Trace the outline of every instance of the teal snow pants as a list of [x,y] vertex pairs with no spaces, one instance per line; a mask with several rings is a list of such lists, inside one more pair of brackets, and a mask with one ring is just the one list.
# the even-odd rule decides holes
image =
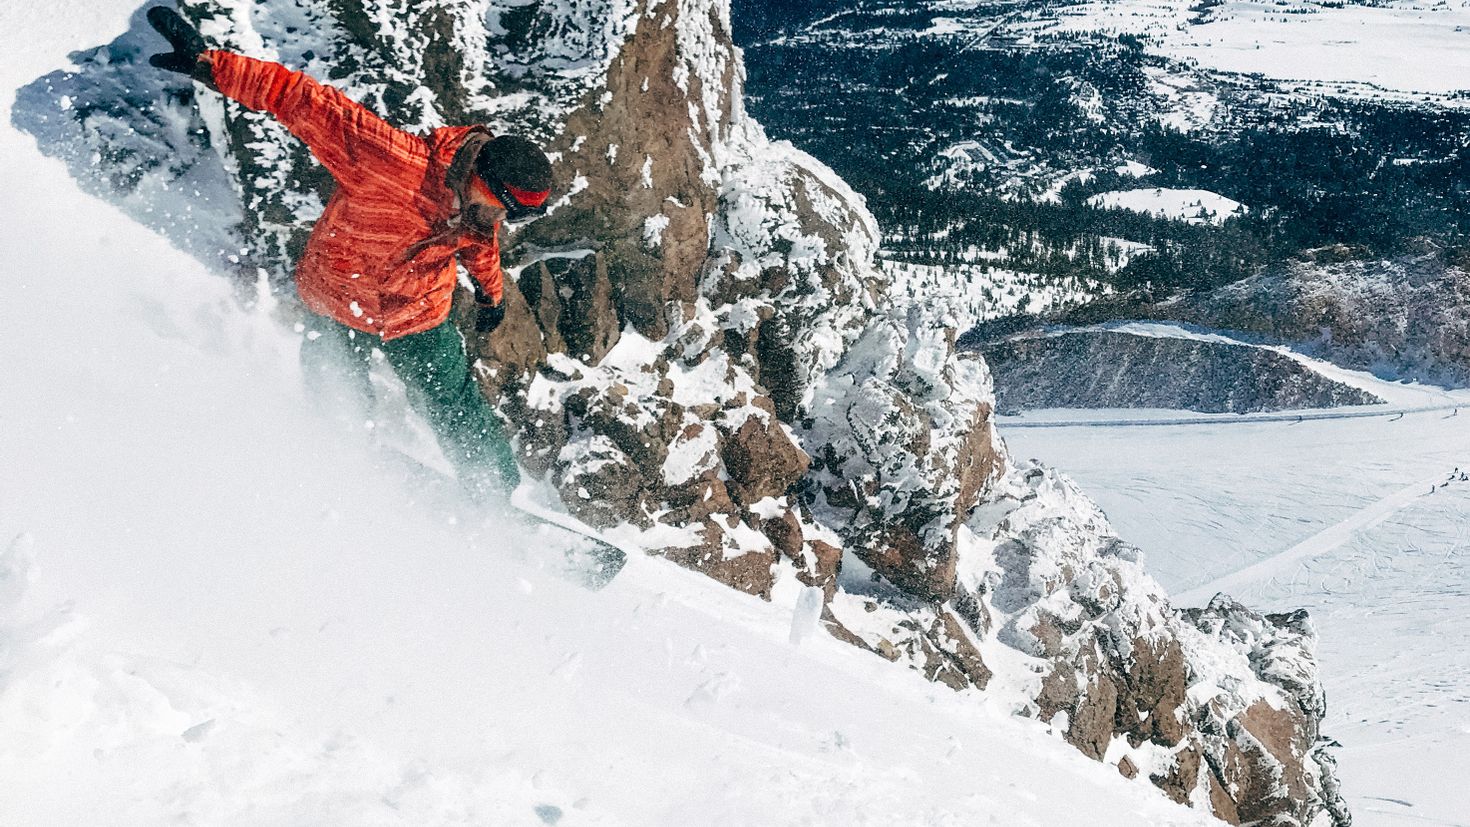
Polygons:
[[447,459],[454,465],[462,485],[478,500],[505,499],[520,479],[515,459],[500,422],[472,376],[462,336],[450,320],[427,331],[387,341],[375,335],[357,331],[328,318],[313,315],[308,323],[300,357],[307,382],[317,389],[340,388],[348,398],[347,403],[363,411],[371,411],[373,398],[369,375],[373,349],[379,349],[407,389],[409,402],[430,424]]

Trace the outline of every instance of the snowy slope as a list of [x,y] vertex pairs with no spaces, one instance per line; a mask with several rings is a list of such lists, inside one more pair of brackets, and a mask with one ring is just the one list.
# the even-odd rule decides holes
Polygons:
[[1452,409],[1390,417],[1293,422],[1217,423],[1136,428],[1103,426],[1022,430],[1000,426],[1013,452],[1056,463],[1092,493],[1120,531],[1146,551],[1146,567],[1186,604],[1201,604],[1220,588],[1247,603],[1273,610],[1308,607],[1320,633],[1319,655],[1330,709],[1323,729],[1344,744],[1338,754],[1345,791],[1358,825],[1465,824],[1470,802],[1457,771],[1470,744],[1470,620],[1470,571],[1463,563],[1470,530],[1470,480],[1461,481],[1456,470],[1470,469],[1470,426]]
[[1066,824],[1085,810],[1090,824],[1211,824],[1211,819],[1166,802],[1151,785],[1086,759],[1048,730],[814,632],[790,582],[768,604],[662,562],[638,560],[604,593],[586,594],[512,558],[511,549],[547,550],[496,515],[473,519],[384,464],[365,437],[334,427],[300,388],[292,333],[238,308],[226,285],[119,213],[80,194],[63,169],[8,126],[14,87],[62,63],[65,50],[106,40],[124,27],[132,2],[71,2],[0,9],[6,59],[0,71],[0,211],[8,316],[0,342],[0,710],[0,824],[592,824]]
[[1100,193],[1086,199],[1089,205],[1106,209],[1122,209],[1195,224],[1220,224],[1228,219],[1246,213],[1246,208],[1242,204],[1226,197],[1206,190],[1192,189],[1146,188]]

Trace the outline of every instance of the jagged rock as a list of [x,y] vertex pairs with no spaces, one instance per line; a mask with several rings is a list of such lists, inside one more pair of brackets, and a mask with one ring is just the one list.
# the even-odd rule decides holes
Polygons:
[[1036,715],[1047,721],[1065,715],[1067,739],[1089,756],[1111,760],[1127,757],[1172,799],[1189,803],[1209,801],[1216,815],[1240,823],[1308,824],[1321,813],[1340,825],[1348,823],[1329,759],[1316,744],[1325,707],[1312,653],[1314,637],[1304,613],[1265,618],[1221,597],[1203,611],[1175,612],[1155,582],[1143,573],[1138,552],[1114,537],[1103,514],[1067,481],[1040,467],[1016,469],[1002,480],[999,493],[1011,506],[977,514],[967,526],[979,543],[961,558],[962,583],[988,598],[997,616],[999,640],[1052,663],[1036,697]]
[[984,362],[956,357],[952,332],[915,310],[906,319],[878,318],[818,388],[812,416],[804,422],[803,442],[814,452],[812,480],[821,488],[811,501],[819,516],[842,532],[844,539],[866,562],[899,587],[941,602],[954,596],[958,528],[991,480],[999,474],[1004,462],[990,423],[991,397]]
[[801,522],[794,511],[784,510],[778,515],[764,520],[761,526],[763,532],[772,543],[775,549],[789,559],[801,560],[803,556],[804,542]]
[[696,531],[697,539],[693,544],[651,550],[683,566],[700,572],[742,591],[768,599],[775,582],[775,567],[777,560],[774,550],[769,548],[752,550],[742,545],[749,540],[739,536],[741,526],[722,522],[717,518],[706,518]]
[[826,601],[830,602],[838,588],[842,550],[839,546],[814,538],[805,542],[803,560],[798,576],[805,584],[823,589]]
[[1224,779],[1224,794],[1229,795],[1242,823],[1256,822],[1308,825],[1324,809],[1335,825],[1346,825],[1351,819],[1337,790],[1334,761],[1321,741],[1319,726],[1326,709],[1325,695],[1317,678],[1313,652],[1316,635],[1306,611],[1262,616],[1220,594],[1204,610],[1187,610],[1181,615],[1207,635],[1245,656],[1255,677],[1280,690],[1281,698],[1257,698],[1241,709],[1243,699],[1233,698],[1219,709],[1230,716],[1222,730],[1211,727],[1205,737],[1222,745],[1224,753],[1218,765],[1213,760],[1211,769]]
[[1066,713],[1067,728],[1065,733],[1067,740],[1089,757],[1102,761],[1112,739],[1117,701],[1117,691],[1111,679],[1102,673],[1095,664],[1081,663],[1081,669],[1063,661],[1057,664],[1042,683],[1040,693],[1036,699],[1041,720],[1053,721],[1059,713]]
[[638,518],[648,493],[636,463],[609,439],[602,436],[592,436],[587,439],[568,443],[559,454],[556,465],[556,483],[563,502],[578,503],[577,514],[594,528],[610,528],[629,520],[647,523]]
[[[604,245],[599,257],[610,276],[617,298],[616,329],[627,323],[647,338],[659,340],[669,332],[668,303],[694,300],[697,282],[690,276],[700,271],[710,251],[706,216],[715,213],[717,173],[710,169],[714,145],[737,127],[738,87],[734,49],[709,11],[680,4],[627,3],[615,12],[634,21],[634,28],[616,48],[604,80],[577,109],[569,113],[552,149],[562,153],[566,184],[580,179],[586,187],[551,219],[533,224],[524,237],[527,244],[552,248],[593,238]],[[536,6],[532,28],[549,29],[557,12]]]
[[516,293],[520,294],[532,311],[541,335],[541,339],[545,353],[566,353],[569,347],[561,333],[559,324],[562,317],[562,303],[557,284],[547,264],[543,261],[524,269],[520,278],[516,280]]
[[948,609],[929,605],[918,605],[872,597],[860,597],[840,592],[829,602],[823,625],[836,637],[874,652],[892,661],[902,661],[931,681],[942,683],[956,690],[971,688],[985,689],[993,674],[986,665],[970,633]]
[[1335,381],[1276,351],[1243,345],[1189,339],[1148,336],[1105,330],[1081,330],[1062,334],[1014,338],[983,345],[980,349],[994,374],[999,411],[1004,415],[1045,408],[1170,408],[1206,412],[1240,413],[1383,403],[1381,399],[1366,391]]
[[577,259],[557,259],[539,264],[547,270],[555,289],[538,289],[536,311],[539,319],[555,319],[555,324],[548,326],[549,337],[560,339],[566,352],[592,363],[599,362],[617,342],[621,329],[613,298],[613,286],[604,256],[600,251]]
[[731,491],[737,502],[749,505],[766,498],[783,496],[807,471],[810,461],[807,455],[796,445],[773,415],[764,416],[752,415],[722,441],[722,457],[731,481]]
[[[1205,776],[1201,748],[1195,743],[1191,742],[1174,753],[1172,763],[1162,772],[1149,774],[1149,779],[1174,801],[1181,804],[1191,804]],[[1223,817],[1221,811],[1215,811],[1215,815]]]

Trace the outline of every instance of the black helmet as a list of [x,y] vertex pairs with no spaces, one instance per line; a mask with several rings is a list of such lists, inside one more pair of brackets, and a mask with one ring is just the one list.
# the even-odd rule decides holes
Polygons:
[[475,160],[475,174],[504,206],[508,220],[517,221],[545,214],[552,186],[552,169],[550,161],[545,154],[535,143],[519,136],[503,135],[492,139],[483,146]]

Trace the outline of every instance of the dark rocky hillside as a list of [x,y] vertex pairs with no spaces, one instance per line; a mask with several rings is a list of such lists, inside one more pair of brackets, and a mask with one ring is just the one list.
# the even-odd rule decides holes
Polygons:
[[997,392],[997,413],[1005,414],[1048,408],[1143,408],[1182,409],[1210,413],[1245,413],[1383,403],[1381,399],[1365,391],[1335,382],[1272,350],[1244,345],[1146,336],[1103,330],[1081,330],[1057,335],[1014,338],[983,346],[980,350],[993,370]]

